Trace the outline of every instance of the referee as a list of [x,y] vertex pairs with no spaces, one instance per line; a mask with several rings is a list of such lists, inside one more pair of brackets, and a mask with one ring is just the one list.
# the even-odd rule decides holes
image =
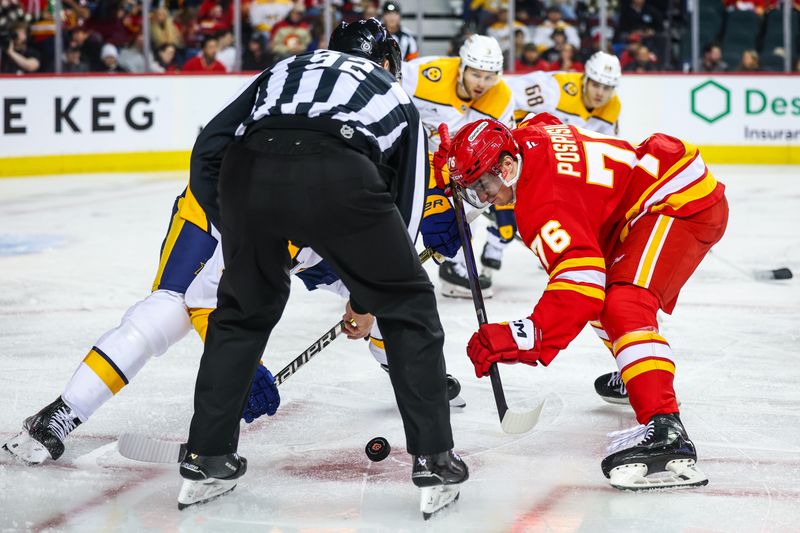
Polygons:
[[288,241],[312,248],[329,263],[350,290],[353,313],[375,315],[384,337],[390,376],[405,429],[408,452],[416,456],[412,478],[417,485],[456,484],[467,479],[467,467],[453,452],[443,353],[443,335],[432,286],[413,248],[422,215],[428,171],[426,143],[418,112],[396,81],[400,71],[399,47],[379,21],[372,19],[338,26],[331,37],[330,49],[292,57],[261,73],[210,122],[198,138],[192,153],[190,188],[222,235],[225,269],[218,290],[218,307],[210,316],[207,337],[196,383],[194,407],[186,456],[179,469],[184,481],[178,500],[180,509],[230,491],[246,470],[247,460],[237,455],[239,421],[251,381],[270,334],[280,318],[290,293]]

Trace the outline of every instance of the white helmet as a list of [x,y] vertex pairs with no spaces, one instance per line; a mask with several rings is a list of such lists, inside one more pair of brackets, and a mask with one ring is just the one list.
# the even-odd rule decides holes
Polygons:
[[621,77],[621,68],[619,59],[615,56],[602,51],[598,51],[589,58],[584,65],[585,75],[587,78],[601,84],[613,87],[617,87]]
[[464,43],[461,47],[459,53],[461,63],[460,65],[462,73],[465,67],[470,67],[478,70],[502,73],[504,58],[499,43],[492,37],[481,35],[471,35]]

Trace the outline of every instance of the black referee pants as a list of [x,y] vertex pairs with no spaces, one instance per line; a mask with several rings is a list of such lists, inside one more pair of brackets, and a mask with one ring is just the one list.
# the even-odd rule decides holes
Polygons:
[[194,412],[187,449],[201,455],[220,455],[236,451],[240,418],[249,392],[249,386],[270,334],[280,318],[288,298],[290,285],[287,240],[309,246],[326,259],[351,291],[351,302],[356,311],[375,314],[385,342],[390,376],[405,429],[407,449],[410,454],[431,454],[453,448],[443,351],[444,336],[438,315],[433,288],[418,258],[403,221],[375,165],[368,158],[330,135],[302,130],[261,130],[230,146],[223,161],[220,180],[221,229],[225,267],[218,290],[218,308],[210,314],[205,346],[196,383]]

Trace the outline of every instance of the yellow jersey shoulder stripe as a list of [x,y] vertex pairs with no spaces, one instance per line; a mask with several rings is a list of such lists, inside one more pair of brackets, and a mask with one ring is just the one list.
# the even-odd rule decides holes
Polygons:
[[511,90],[507,84],[502,79],[478,99],[473,102],[472,109],[492,118],[499,119],[513,106],[513,95]]
[[455,89],[458,77],[459,58],[448,58],[437,58],[419,65],[417,83],[413,97],[423,100],[460,109],[464,102],[457,97]]
[[189,186],[186,187],[184,200],[180,202],[178,210],[181,218],[192,223],[204,231],[210,232],[208,219],[203,209],[192,192]]

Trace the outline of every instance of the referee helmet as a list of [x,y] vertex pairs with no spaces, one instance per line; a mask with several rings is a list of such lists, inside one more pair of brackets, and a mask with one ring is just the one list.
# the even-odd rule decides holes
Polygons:
[[335,28],[330,38],[329,49],[362,57],[370,60],[383,66],[386,59],[389,63],[388,69],[398,81],[401,76],[401,53],[398,43],[391,36],[384,25],[375,18],[350,23],[342,22]]

